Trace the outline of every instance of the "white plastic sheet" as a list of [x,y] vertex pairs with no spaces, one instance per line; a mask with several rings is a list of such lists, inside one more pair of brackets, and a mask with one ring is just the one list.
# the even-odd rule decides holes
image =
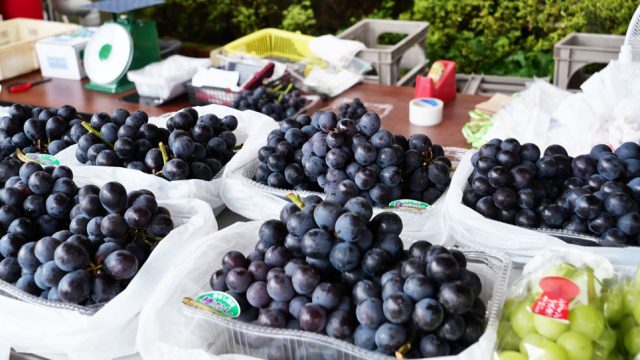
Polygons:
[[505,252],[516,262],[525,263],[543,249],[548,249],[560,251],[567,250],[573,251],[580,250],[596,253],[609,259],[615,265],[636,265],[640,256],[640,247],[613,248],[609,247],[587,247],[569,244],[553,236],[486,218],[462,203],[463,190],[468,186],[467,180],[473,169],[470,159],[474,152],[469,152],[462,159],[454,175],[445,200],[443,223],[447,226],[451,236],[461,243],[469,246]]
[[[0,356],[7,348],[3,349],[2,342],[20,352],[33,353],[50,358],[93,359],[111,359],[136,353],[135,341],[139,312],[146,303],[155,301],[150,295],[162,279],[172,272],[174,266],[183,262],[189,255],[188,249],[193,245],[206,241],[206,237],[218,229],[209,205],[197,199],[159,200],[159,205],[167,207],[171,213],[175,228],[159,244],[124,291],[91,316],[82,314],[72,310],[51,307],[22,301],[6,296],[0,296],[0,318],[2,322],[0,329]],[[128,191],[139,189],[138,182],[130,181],[131,177],[118,179]],[[87,182],[79,178],[75,180],[79,185],[102,183],[99,181]]]
[[[80,163],[75,156],[77,145],[73,145],[63,150],[56,155],[63,165],[70,166],[76,176],[107,182],[124,178],[130,178],[151,191],[159,198],[165,198],[169,196],[173,198],[195,198],[200,199],[210,204],[216,214],[224,208],[224,204],[220,196],[222,181],[221,177],[215,177],[210,181],[206,181],[197,179],[170,181],[155,175],[146,174],[137,170],[122,168],[98,166],[88,166]],[[240,157],[250,149],[254,149],[257,155],[256,143],[260,143],[266,139],[266,134],[277,124],[270,117],[254,111],[242,111],[219,105],[208,105],[200,107],[194,107],[198,112],[199,116],[206,114],[214,114],[220,117],[233,114],[238,120],[238,128],[233,132],[236,136],[238,145],[242,144],[243,148],[233,157]],[[166,121],[169,115],[155,118],[150,118],[149,122],[161,127],[166,127]]]
[[612,61],[604,69],[594,74],[581,85],[582,92],[573,94],[538,80],[528,89],[520,93],[507,105],[494,116],[494,124],[484,139],[513,137],[523,142],[532,142],[543,148],[553,144],[563,145],[571,156],[587,153],[594,144],[604,143],[616,147],[626,141],[640,141],[640,131],[637,124],[640,112],[640,63],[622,64],[617,61]]
[[192,78],[198,69],[203,69],[211,64],[210,58],[194,58],[177,55],[173,55],[164,60],[147,65],[141,69],[129,71],[127,74],[128,79],[135,83],[137,92],[143,96],[158,98],[165,100],[171,99],[185,92],[185,83]]

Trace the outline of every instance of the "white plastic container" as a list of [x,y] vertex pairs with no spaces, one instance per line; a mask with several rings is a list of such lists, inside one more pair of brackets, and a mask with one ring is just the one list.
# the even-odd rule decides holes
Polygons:
[[89,40],[93,35],[96,28],[81,28],[71,32],[43,39],[36,42],[35,48],[43,77],[49,77],[76,80],[80,80],[86,76],[83,64],[83,52]]
[[[137,341],[142,357],[156,360],[169,359],[248,359],[244,355],[262,359],[331,360],[373,360],[393,358],[360,348],[352,344],[322,335],[296,330],[277,329],[254,325],[195,310],[181,303],[184,297],[193,297],[210,290],[209,281],[212,272],[219,267],[220,261],[227,251],[236,250],[246,253],[252,250],[258,239],[258,231],[261,221],[235,224],[211,236],[210,240],[190,249],[191,257],[174,268],[172,272],[150,296],[156,300],[142,311]],[[486,329],[480,340],[458,355],[442,359],[489,360],[496,345],[496,334],[511,267],[510,259],[502,254],[480,250],[462,249],[467,258],[469,269],[477,273],[483,285],[480,297],[487,305]],[[403,239],[406,247],[411,241]]]
[[179,55],[172,55],[166,59],[155,63],[150,64],[140,69],[127,72],[128,79],[135,83],[137,92],[142,96],[160,99],[165,101],[180,95],[186,91],[185,83],[190,80],[199,68],[205,68],[210,65],[210,58],[192,58]]

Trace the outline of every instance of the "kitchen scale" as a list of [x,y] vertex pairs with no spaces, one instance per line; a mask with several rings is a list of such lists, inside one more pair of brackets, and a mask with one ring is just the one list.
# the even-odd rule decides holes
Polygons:
[[134,84],[127,79],[126,74],[129,70],[139,69],[150,63],[160,61],[160,54],[158,36],[155,21],[137,19],[132,11],[164,3],[164,0],[105,0],[86,5],[85,9],[94,9],[112,14],[112,20],[104,23],[95,33],[87,44],[84,54],[84,65],[87,76],[91,81],[84,87],[90,90],[111,93],[119,93],[133,88]]

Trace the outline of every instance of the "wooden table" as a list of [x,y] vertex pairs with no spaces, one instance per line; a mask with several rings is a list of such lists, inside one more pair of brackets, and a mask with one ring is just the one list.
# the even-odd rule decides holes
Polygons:
[[[395,133],[407,136],[413,133],[425,133],[435,142],[444,146],[469,147],[461,133],[461,128],[468,119],[468,113],[478,103],[488,99],[482,96],[459,94],[456,100],[445,106],[442,124],[431,127],[419,127],[410,124],[408,120],[408,104],[413,96],[413,88],[373,84],[358,84],[339,96],[351,98],[358,97],[365,102],[392,105],[392,110],[383,120],[383,127]],[[39,70],[28,74],[1,82],[3,88],[0,94],[0,101],[50,107],[57,107],[67,104],[75,106],[78,111],[92,113],[101,111],[110,113],[117,108],[124,108],[130,111],[137,110],[143,110],[153,117],[189,106],[184,96],[159,107],[132,103],[121,100],[123,96],[134,93],[134,90],[118,94],[108,94],[86,90],[83,86],[88,80],[82,81],[55,79],[49,82],[38,85],[27,91],[19,93],[9,93],[7,89],[9,84],[16,82],[30,82],[42,79]],[[331,105],[333,99],[326,102],[321,102],[309,111],[314,111]]]

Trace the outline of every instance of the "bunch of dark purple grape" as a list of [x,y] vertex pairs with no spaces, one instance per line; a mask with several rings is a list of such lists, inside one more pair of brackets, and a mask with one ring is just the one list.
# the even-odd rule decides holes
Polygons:
[[70,130],[72,126],[81,122],[82,118],[73,106],[65,105],[57,109],[46,109],[17,104],[10,106],[8,116],[0,118],[0,155],[4,158],[14,155],[18,148],[24,153],[48,153],[54,155],[74,143],[70,136]]
[[[198,117],[197,111],[188,107],[175,114],[167,120],[167,129],[161,128],[148,122],[148,115],[141,111],[131,113],[123,109],[118,109],[110,116],[105,113],[95,113],[89,123],[75,124],[71,130],[71,138],[77,142],[76,158],[81,162],[93,165],[124,167],[162,176],[168,180],[200,179],[210,181],[233,156],[233,149],[236,144],[236,139],[232,131],[237,128],[237,119],[230,115],[220,119],[212,113]],[[168,149],[163,145],[168,143]]]
[[469,186],[463,193],[463,203],[489,218],[523,227],[560,229],[597,236],[599,241],[590,245],[617,246],[640,245],[640,145],[630,142],[624,143],[613,152],[608,146],[602,144],[594,146],[589,154],[580,155],[574,158],[570,157],[561,145],[549,145],[541,158],[539,148],[534,144],[520,144],[516,139],[494,140],[482,146],[472,158],[474,170],[469,179]]
[[280,121],[286,118],[292,117],[302,109],[306,105],[307,101],[301,94],[299,90],[288,87],[288,90],[280,91],[278,87],[260,86],[253,90],[246,90],[241,92],[232,102],[232,107],[241,110],[253,110],[264,114],[272,118],[276,121]]
[[267,138],[267,145],[258,150],[258,159],[261,163],[257,168],[254,179],[259,182],[275,188],[315,191],[321,191],[316,182],[304,173],[302,161],[302,145],[317,131],[311,124],[311,117],[303,113],[294,119],[287,119],[279,123],[279,128],[270,132]]
[[273,187],[300,190],[314,190],[319,186],[328,194],[339,192],[346,198],[357,196],[365,197],[378,206],[387,206],[389,202],[403,197],[433,204],[449,186],[451,162],[445,155],[442,147],[433,143],[426,135],[414,134],[408,139],[381,129],[380,117],[373,112],[366,113],[357,121],[346,118],[339,120],[333,112],[321,111],[310,116],[301,115],[295,119],[285,119],[280,124],[280,128],[269,133],[267,145],[259,150],[258,158],[261,163],[256,171],[255,180]]
[[387,354],[398,352],[407,357],[428,357],[456,354],[477,340],[484,331],[485,306],[478,297],[482,286],[478,275],[466,269],[466,258],[460,251],[452,250],[423,241],[416,242],[406,252],[399,236],[403,226],[401,219],[394,213],[384,212],[372,217],[372,206],[365,198],[353,197],[343,206],[333,201],[323,201],[316,195],[284,206],[278,220],[269,220],[260,227],[259,240],[254,251],[246,256],[237,251],[230,251],[222,258],[222,268],[212,274],[210,284],[214,291],[225,291],[236,299],[242,308],[239,320],[276,328],[300,329],[351,342],[358,346]]
[[0,228],[4,234],[0,241],[0,279],[13,284],[22,291],[48,300],[85,305],[108,302],[125,288],[160,240],[174,228],[168,209],[158,206],[153,194],[146,190],[133,191],[128,194],[120,183],[110,182],[99,188],[93,185],[88,185],[78,188],[74,182],[71,170],[64,166],[42,168],[39,164],[31,162],[23,165],[16,174],[8,179],[0,193]]
[[351,102],[347,102],[340,104],[338,116],[341,118],[358,119],[362,117],[368,111],[367,109],[359,98],[354,98]]

